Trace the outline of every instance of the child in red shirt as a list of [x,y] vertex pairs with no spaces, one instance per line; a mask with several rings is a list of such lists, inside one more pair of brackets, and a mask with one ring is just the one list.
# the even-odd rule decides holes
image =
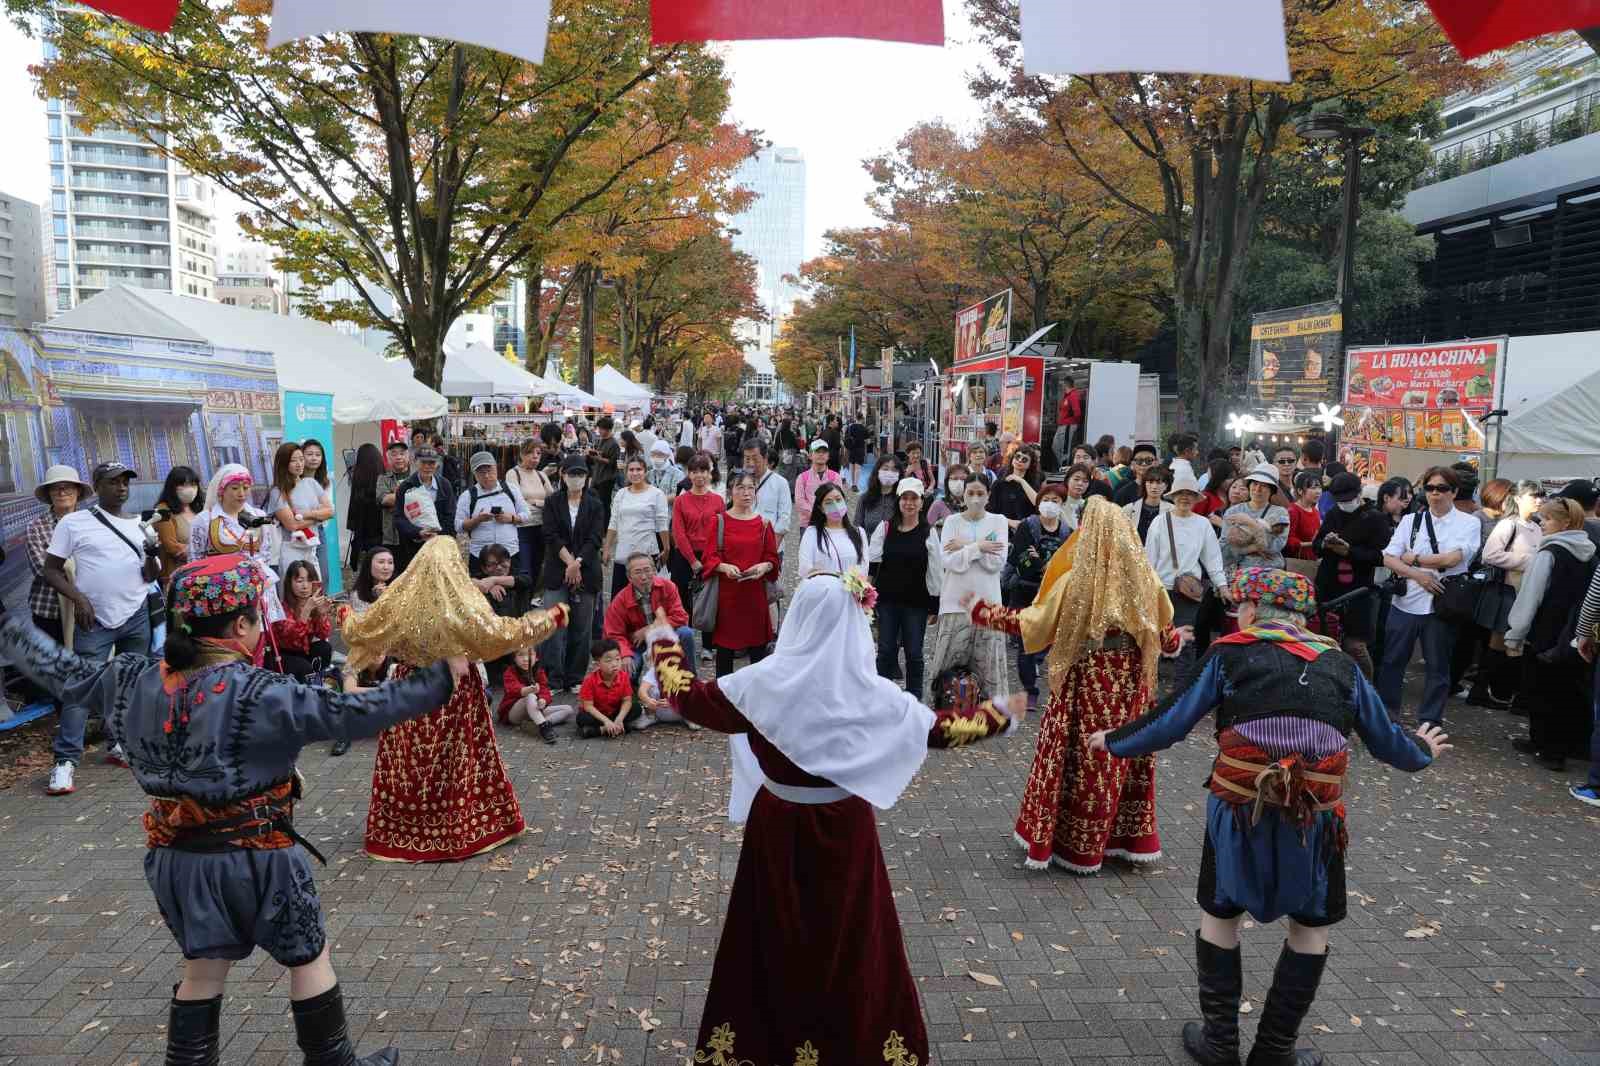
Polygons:
[[503,694],[498,710],[498,722],[525,728],[536,728],[539,735],[547,744],[556,744],[555,725],[575,717],[576,711],[570,706],[551,707],[552,695],[545,672],[537,661],[537,648],[529,647],[514,652],[512,664],[506,667],[502,680]]
[[579,691],[580,712],[577,721],[578,737],[586,739],[602,736],[615,737],[622,735],[625,729],[637,730],[642,713],[634,698],[631,678],[623,666],[622,652],[616,640],[603,639],[592,643],[591,656],[596,665],[583,681]]

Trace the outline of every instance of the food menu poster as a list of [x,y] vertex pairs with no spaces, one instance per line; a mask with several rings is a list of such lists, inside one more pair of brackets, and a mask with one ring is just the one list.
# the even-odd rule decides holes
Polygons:
[[1340,460],[1345,466],[1347,470],[1368,482],[1381,483],[1389,478],[1389,455],[1387,449],[1371,448],[1346,444],[1341,447]]
[[1319,402],[1329,402],[1334,390],[1333,372],[1342,344],[1342,315],[1338,301],[1327,302],[1260,313],[1252,317],[1249,381],[1249,393],[1262,408],[1281,408],[1287,406],[1312,406]]
[[1013,368],[1006,371],[1004,379],[1004,396],[1001,430],[1020,437],[1023,432],[1024,410],[1024,397],[1026,386],[1026,368]]
[[1482,452],[1486,444],[1482,418],[1494,407],[1505,348],[1504,338],[1439,345],[1352,349],[1348,354],[1344,439],[1351,442],[1437,451]]
[[1012,302],[1012,291],[1009,289],[982,302],[963,309],[956,314],[954,353],[956,363],[976,358],[1007,354],[1010,349]]

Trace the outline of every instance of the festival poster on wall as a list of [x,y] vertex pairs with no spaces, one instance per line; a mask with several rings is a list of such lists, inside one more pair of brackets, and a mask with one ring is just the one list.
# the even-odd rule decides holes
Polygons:
[[982,302],[957,312],[954,351],[954,360],[957,364],[970,359],[1009,353],[1010,348],[1012,301],[1012,291],[1009,289]]
[[1344,398],[1346,425],[1344,439],[1351,442],[1419,450],[1478,453],[1487,446],[1482,418],[1495,407],[1500,390],[1506,338],[1499,338],[1443,344],[1350,349]]
[[1249,381],[1249,394],[1263,410],[1312,407],[1319,402],[1329,402],[1334,390],[1333,372],[1342,344],[1342,314],[1338,301],[1329,301],[1300,307],[1263,312],[1252,317]]
[[1389,478],[1389,456],[1388,449],[1370,448],[1346,444],[1340,448],[1340,460],[1350,472],[1355,474],[1366,482],[1381,483]]
[[[285,440],[300,441],[315,439],[322,443],[325,457],[334,457],[332,407],[332,396],[328,394],[286,390],[283,394],[283,431]],[[320,532],[326,543],[327,573],[323,575],[324,589],[328,595],[338,594],[342,587],[341,565],[342,545],[338,522],[338,499],[334,497],[334,515],[321,528]],[[330,496],[336,492],[336,484],[330,484]]]

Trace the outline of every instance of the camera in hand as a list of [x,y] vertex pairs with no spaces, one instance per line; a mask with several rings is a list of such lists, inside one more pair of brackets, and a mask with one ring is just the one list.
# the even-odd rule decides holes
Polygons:
[[494,506],[490,508],[490,513],[495,516],[500,516],[503,512],[503,508],[500,506]]
[[247,515],[241,512],[237,519],[241,527],[248,530],[257,529],[267,525],[273,520],[271,516],[265,515]]

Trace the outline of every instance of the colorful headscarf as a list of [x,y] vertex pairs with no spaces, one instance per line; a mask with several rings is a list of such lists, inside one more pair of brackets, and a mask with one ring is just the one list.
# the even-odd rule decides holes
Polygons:
[[203,618],[228,614],[256,604],[262,595],[264,584],[258,569],[249,557],[237,553],[213,556],[185,565],[175,572],[171,585],[171,603],[174,611],[188,618]]
[[1235,602],[1258,602],[1303,615],[1308,615],[1316,609],[1316,599],[1312,583],[1302,575],[1282,569],[1262,567],[1251,567],[1238,569],[1231,584],[1231,593]]

